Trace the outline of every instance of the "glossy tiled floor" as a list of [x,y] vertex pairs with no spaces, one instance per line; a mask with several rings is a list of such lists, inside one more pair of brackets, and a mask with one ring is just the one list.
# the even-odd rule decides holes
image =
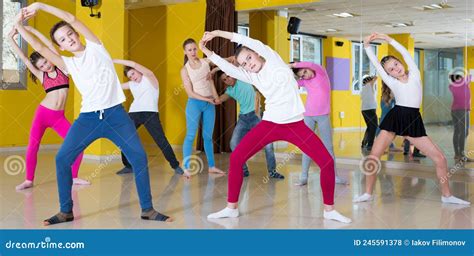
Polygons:
[[[312,167],[310,174],[310,184],[305,187],[296,187],[292,184],[298,179],[300,164],[299,157],[280,158],[278,168],[287,177],[283,181],[267,180],[264,159],[260,154],[250,161],[251,176],[245,180],[242,190],[240,208],[242,216],[237,219],[229,219],[211,222],[206,219],[207,214],[224,207],[226,200],[227,178],[210,176],[205,171],[188,182],[174,175],[158,149],[151,147],[147,150],[149,157],[153,200],[155,207],[161,211],[174,217],[176,221],[172,223],[162,223],[139,220],[140,211],[132,175],[124,176],[116,176],[114,172],[122,166],[119,160],[100,163],[96,161],[86,160],[81,167],[80,176],[91,180],[93,184],[89,186],[75,186],[73,194],[75,205],[74,210],[77,220],[71,223],[52,226],[46,228],[63,229],[113,229],[117,228],[148,229],[219,229],[226,228],[269,229],[338,229],[342,228],[357,229],[388,228],[392,229],[417,228],[473,229],[474,212],[471,207],[461,207],[441,204],[434,172],[409,170],[383,170],[379,177],[376,189],[376,200],[370,203],[352,204],[351,199],[363,191],[364,180],[357,166],[338,165],[339,174],[350,181],[350,185],[336,185],[336,207],[342,213],[352,218],[354,222],[349,225],[323,220],[321,196],[317,169]],[[21,192],[16,192],[14,187],[23,180],[24,173],[16,173],[19,169],[5,169],[5,161],[18,153],[21,157],[23,152],[0,153],[0,162],[2,170],[0,174],[0,228],[43,228],[41,224],[43,219],[56,213],[58,208],[54,161],[55,151],[42,151],[39,155],[39,164],[34,188]],[[474,202],[474,178],[465,171],[455,172],[451,185],[454,194],[464,199]],[[217,166],[227,170],[229,154],[217,154],[216,158]]]

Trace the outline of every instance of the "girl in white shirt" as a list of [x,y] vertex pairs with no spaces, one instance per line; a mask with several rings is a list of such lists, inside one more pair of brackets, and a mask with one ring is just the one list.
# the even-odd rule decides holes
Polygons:
[[[230,76],[253,85],[259,90],[266,99],[263,120],[246,134],[231,154],[228,178],[228,192],[227,207],[220,211],[209,215],[208,218],[239,217],[238,201],[243,179],[243,166],[247,160],[266,145],[278,140],[288,141],[298,147],[318,164],[321,170],[320,178],[324,205],[324,218],[346,223],[350,223],[351,219],[345,217],[337,212],[334,207],[334,194],[335,180],[334,161],[322,142],[312,130],[307,127],[303,121],[303,114],[305,110],[298,91],[298,86],[292,71],[276,52],[261,42],[239,34],[219,30],[205,33],[203,38],[199,45],[204,54],[223,71]],[[222,37],[243,45],[235,53],[236,60],[240,67],[235,66],[206,48],[205,44],[215,37]]]
[[[378,73],[382,78],[384,83],[383,86],[388,86],[393,93],[396,103],[395,107],[390,110],[380,125],[381,132],[377,137],[371,151],[370,155],[363,160],[363,172],[367,175],[366,180],[366,193],[356,198],[354,202],[370,201],[374,199],[372,195],[377,173],[380,169],[380,163],[379,159],[386,149],[397,135],[405,137],[407,139],[434,161],[436,168],[437,176],[440,181],[442,195],[441,200],[443,203],[466,204],[471,203],[455,197],[451,194],[449,186],[449,176],[447,170],[447,161],[442,151],[426,134],[425,128],[419,110],[422,98],[422,90],[420,72],[416,64],[408,51],[396,41],[390,37],[384,34],[374,33],[364,39],[365,51],[371,62],[375,66]],[[375,55],[370,46],[370,42],[376,40],[381,40],[388,43],[401,53],[410,71],[406,71],[400,60],[393,56],[385,56],[379,63]]]

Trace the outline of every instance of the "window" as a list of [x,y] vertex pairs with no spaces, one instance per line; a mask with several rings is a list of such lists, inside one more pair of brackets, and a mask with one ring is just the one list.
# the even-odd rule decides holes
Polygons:
[[247,36],[249,36],[249,29],[248,25],[238,25],[238,29],[237,33],[240,34]]
[[420,51],[419,49],[415,49],[414,54],[414,60],[415,62],[418,67],[419,70],[420,68]]
[[322,53],[321,38],[316,37],[312,36],[300,35],[291,35],[291,41],[290,60],[293,62],[304,61],[308,61],[316,63],[322,65]]
[[[2,66],[0,70],[0,77],[2,86],[1,89],[26,89],[26,73],[25,66],[14,52],[8,40],[8,35],[12,28],[15,17],[21,8],[26,5],[26,0],[3,0],[0,2],[2,13],[2,24],[1,28],[2,36],[2,44],[0,48],[0,54],[2,57]],[[26,44],[20,43],[20,47],[24,50],[25,54],[27,51]]]
[[[352,94],[359,94],[361,87],[360,81],[364,75],[376,75],[376,71],[374,66],[370,62],[368,58],[363,49],[363,44],[354,42],[352,44],[352,88]],[[371,45],[373,51],[377,56],[377,46]]]

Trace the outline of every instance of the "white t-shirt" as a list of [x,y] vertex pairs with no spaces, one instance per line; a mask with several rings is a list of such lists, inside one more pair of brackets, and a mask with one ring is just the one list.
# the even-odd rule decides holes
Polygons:
[[158,112],[158,108],[159,90],[153,86],[150,80],[146,77],[142,76],[140,83],[135,82],[133,81],[129,81],[128,84],[134,99],[130,107],[129,112]]
[[262,94],[265,98],[265,111],[262,119],[276,123],[283,124],[295,122],[303,120],[303,115],[305,109],[299,94],[298,85],[291,70],[278,54],[269,47],[257,40],[235,33],[231,41],[248,47],[256,52],[266,60],[261,70],[257,73],[251,73],[240,67],[235,66],[226,61],[216,54],[212,54],[209,59],[228,75],[237,79],[254,85]]
[[103,45],[92,42],[86,39],[86,47],[81,56],[66,57],[62,56],[68,71],[72,78],[78,90],[82,96],[82,104],[80,112],[89,112],[106,109],[125,102],[125,97],[111,57]]

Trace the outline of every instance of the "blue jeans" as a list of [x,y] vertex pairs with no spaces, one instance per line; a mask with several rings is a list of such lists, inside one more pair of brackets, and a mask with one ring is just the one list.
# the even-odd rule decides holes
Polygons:
[[148,169],[147,157],[136,131],[134,124],[125,111],[122,105],[120,104],[113,107],[100,111],[81,113],[78,118],[71,127],[56,157],[57,180],[61,212],[71,212],[73,207],[73,203],[71,195],[72,181],[71,166],[79,154],[93,142],[100,138],[106,138],[110,140],[121,149],[123,153],[131,163],[135,178],[136,187],[139,198],[141,208],[144,210],[152,208],[152,198],[150,190],[150,185]]
[[[236,125],[233,132],[230,142],[230,146],[232,151],[235,149],[245,135],[261,121],[259,117],[253,111],[246,114],[240,114]],[[274,153],[273,144],[271,143],[264,147],[267,165],[267,169],[269,173],[275,171],[276,167],[276,162]],[[248,171],[248,167],[247,164],[244,164],[243,169],[244,171]]]
[[[333,148],[332,131],[329,115],[322,115],[320,116],[304,116],[304,122],[310,129],[314,131],[316,124],[318,125],[319,133],[322,141],[324,145],[330,154],[333,159],[335,160],[335,157]],[[311,158],[307,155],[303,153],[302,160],[302,169],[301,180],[308,180],[308,173],[311,161]],[[334,169],[335,167],[335,161],[334,162]]]
[[215,118],[215,106],[208,102],[191,98],[189,98],[186,107],[186,127],[187,131],[183,145],[183,158],[184,168],[189,170],[190,157],[192,152],[192,148],[193,144],[202,114],[203,123],[202,126],[202,136],[204,143],[204,148],[206,155],[208,163],[209,169],[215,166],[213,147],[213,139],[212,141]]

